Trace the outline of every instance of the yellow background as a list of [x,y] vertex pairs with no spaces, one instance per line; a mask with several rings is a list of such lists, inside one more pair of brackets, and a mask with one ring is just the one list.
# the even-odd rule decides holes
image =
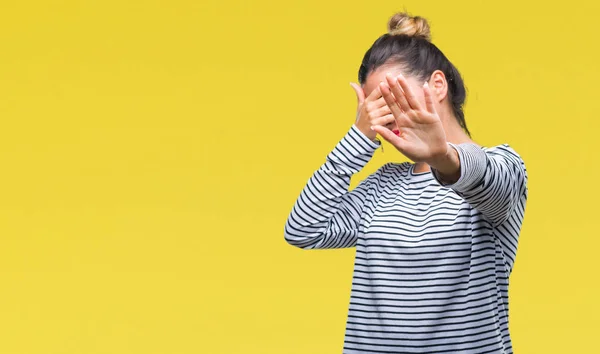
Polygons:
[[[348,82],[355,81],[363,54],[385,29],[389,16],[404,8],[431,21],[433,40],[461,70],[469,90],[465,117],[476,141],[487,146],[508,142],[524,157],[529,173],[529,201],[510,287],[510,329],[516,354],[600,353],[598,235],[598,91],[600,54],[597,39],[598,2],[579,0],[555,6],[543,1],[466,2],[438,1],[190,1],[1,1],[0,14],[0,354],[99,353],[341,353],[351,282],[354,249],[304,251],[285,244],[282,227],[305,182],[354,121],[356,98]],[[388,143],[352,181],[352,187],[385,162],[404,160]]]

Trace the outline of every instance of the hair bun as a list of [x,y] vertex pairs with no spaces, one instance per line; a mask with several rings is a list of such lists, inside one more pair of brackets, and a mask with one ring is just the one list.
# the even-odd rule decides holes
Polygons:
[[390,35],[403,35],[421,38],[431,42],[430,26],[425,18],[418,16],[412,16],[406,12],[400,12],[393,15],[388,22],[388,30]]

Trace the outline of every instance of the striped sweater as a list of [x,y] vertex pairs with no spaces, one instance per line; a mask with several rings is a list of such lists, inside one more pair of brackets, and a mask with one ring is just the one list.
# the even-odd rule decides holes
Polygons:
[[471,144],[449,144],[457,150],[461,164],[461,175],[458,181],[445,186],[435,170],[416,174],[413,163],[386,163],[349,191],[351,176],[361,170],[372,157],[381,142],[371,140],[353,124],[308,181],[296,201],[285,224],[284,237],[289,244],[302,249],[326,249],[356,247],[353,278],[342,353],[513,353],[509,328],[508,285],[515,258],[528,193],[526,168],[520,156],[507,144],[486,148]]

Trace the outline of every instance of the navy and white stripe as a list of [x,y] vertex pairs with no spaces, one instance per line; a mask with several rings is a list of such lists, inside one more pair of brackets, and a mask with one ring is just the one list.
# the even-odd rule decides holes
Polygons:
[[412,163],[387,163],[363,180],[352,191],[348,191],[351,177],[366,165],[380,144],[369,139],[353,124],[347,133],[327,156],[326,161],[310,178],[295,203],[285,224],[284,237],[289,244],[304,249],[318,249],[356,247],[353,280],[344,341],[343,353],[513,353],[508,325],[508,285],[515,258],[527,197],[527,173],[521,157],[507,144],[483,149],[474,144],[449,144],[458,151],[461,164],[461,178],[453,184],[444,185],[435,171],[416,174]]

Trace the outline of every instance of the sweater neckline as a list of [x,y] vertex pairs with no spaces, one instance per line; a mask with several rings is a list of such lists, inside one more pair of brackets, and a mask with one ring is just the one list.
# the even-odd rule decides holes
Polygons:
[[411,181],[415,181],[428,180],[433,178],[431,171],[422,172],[418,173],[414,171],[416,164],[408,162],[406,163],[410,166],[408,166],[408,171],[407,175]]

